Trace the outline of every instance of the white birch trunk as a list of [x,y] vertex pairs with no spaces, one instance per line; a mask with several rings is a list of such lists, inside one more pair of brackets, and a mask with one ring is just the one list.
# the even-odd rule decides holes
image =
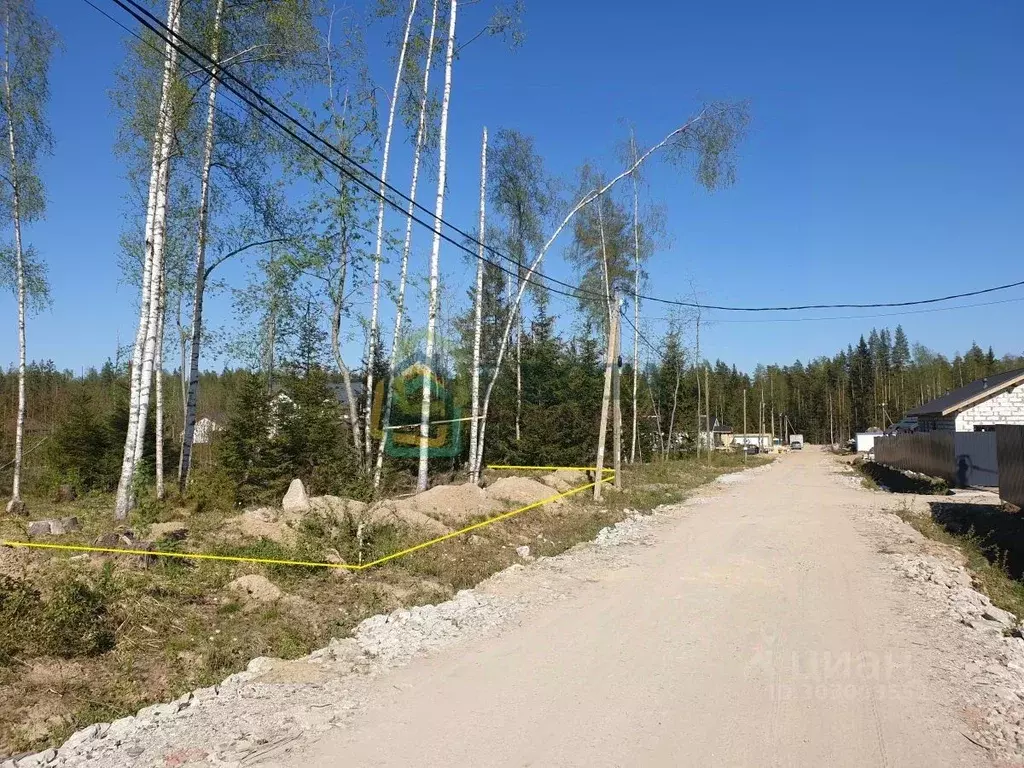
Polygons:
[[385,404],[382,415],[382,432],[378,447],[374,472],[374,489],[379,488],[382,474],[384,453],[394,396],[394,379],[396,371],[398,349],[404,313],[404,303],[412,236],[413,216],[417,191],[420,162],[426,133],[426,116],[429,92],[429,85],[439,0],[434,0],[428,43],[425,59],[422,92],[414,151],[405,236],[403,244],[393,337],[389,357],[389,377]]
[[428,318],[426,338],[425,361],[421,406],[420,447],[417,486],[419,491],[426,490],[428,483],[429,427],[431,399],[430,383],[438,305],[438,288],[439,254],[446,180],[447,126],[450,100],[458,0],[451,0],[445,68],[445,80],[442,101],[439,141],[439,162],[437,195],[435,209],[435,228],[431,252]]
[[383,239],[385,208],[385,187],[388,171],[390,149],[395,115],[410,33],[418,0],[411,0],[410,7],[398,61],[384,140],[379,189],[380,197],[378,204],[372,288],[371,293],[371,313],[369,333],[369,351],[366,376],[366,403],[365,456],[368,462],[372,453],[371,420],[374,379],[373,367],[378,343],[378,320],[380,296],[381,266],[383,255]]
[[[163,233],[166,216],[166,190],[169,179],[169,154],[173,136],[171,92],[178,54],[173,45],[166,44],[163,74],[157,126],[153,141],[149,198],[147,205],[146,240],[147,255],[144,264],[139,323],[133,355],[133,367],[130,393],[129,420],[122,466],[115,503],[115,518],[121,520],[126,518],[134,503],[134,478],[142,451],[152,372],[153,351],[155,338],[155,312],[154,289],[155,275],[162,273]],[[173,35],[178,33],[180,16],[180,0],[168,0],[168,23]]]
[[163,500],[165,494],[164,475],[164,428],[163,393],[163,360],[166,289],[166,278],[161,274],[158,288],[157,333],[154,361],[155,391],[155,472],[156,494],[158,500]]
[[182,447],[179,465],[179,488],[184,493],[191,468],[200,378],[200,359],[203,309],[206,280],[206,251],[209,231],[210,181],[215,143],[215,123],[217,92],[219,83],[217,79],[224,0],[217,0],[215,11],[212,43],[210,55],[212,76],[208,85],[206,122],[202,165],[193,305],[190,354]]
[[479,465],[482,454],[486,429],[486,422],[490,400],[501,366],[517,311],[530,280],[543,261],[544,257],[554,242],[565,228],[582,209],[607,192],[620,181],[638,169],[649,157],[669,144],[673,139],[686,132],[695,124],[705,118],[706,109],[696,116],[671,132],[636,159],[630,166],[599,189],[583,196],[573,207],[547,240],[531,263],[524,280],[522,281],[503,333],[495,366],[487,387],[481,412],[480,427],[477,449],[477,464]]
[[24,432],[27,406],[26,395],[27,356],[26,351],[26,286],[24,254],[21,227],[21,193],[14,124],[14,108],[10,69],[9,36],[9,16],[4,30],[5,40],[4,80],[8,129],[8,144],[11,175],[13,218],[15,237],[15,263],[17,288],[19,357],[18,374],[18,396],[12,497],[7,507],[8,514],[21,514],[24,510],[21,494],[21,484],[24,450]]
[[472,409],[471,413],[469,453],[469,471],[470,481],[475,484],[479,481],[479,468],[476,464],[477,450],[476,451],[479,429],[480,387],[480,366],[482,335],[482,308],[486,229],[485,224],[487,168],[487,145],[488,139],[487,128],[484,126],[482,137],[479,228],[479,243],[474,302],[474,338],[471,387]]
[[617,317],[613,317],[609,319],[613,325],[609,328],[608,342],[606,354],[604,384],[602,400],[596,460],[596,473],[594,491],[594,499],[599,502],[602,498],[603,472],[607,431],[607,426],[612,389],[613,368],[615,355],[615,329]]

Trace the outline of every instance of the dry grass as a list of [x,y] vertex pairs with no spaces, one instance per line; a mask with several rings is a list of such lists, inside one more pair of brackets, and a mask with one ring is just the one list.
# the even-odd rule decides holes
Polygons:
[[[607,486],[603,505],[595,505],[588,490],[556,506],[544,506],[357,574],[337,569],[259,565],[161,558],[146,568],[138,557],[86,556],[72,559],[65,553],[0,549],[0,571],[32,584],[47,601],[57,585],[72,579],[93,587],[102,583],[103,619],[112,622],[115,642],[111,650],[91,655],[70,650],[62,657],[25,636],[16,656],[0,660],[0,756],[57,744],[77,728],[131,714],[151,702],[171,700],[185,691],[217,682],[259,656],[297,658],[326,643],[330,637],[344,636],[366,617],[404,606],[442,601],[517,561],[516,547],[526,544],[538,556],[554,556],[580,542],[593,539],[601,528],[623,519],[630,510],[648,511],[659,505],[683,500],[689,492],[721,474],[743,468],[741,456],[715,455],[713,467],[689,459],[625,468],[621,492]],[[321,560],[332,549],[351,563],[361,550],[364,562],[418,541],[414,534],[389,526],[365,529],[357,543],[355,527],[313,516],[298,526],[294,547],[265,540],[230,545],[214,537],[229,513],[191,510],[172,504],[144,506],[128,523],[131,529],[143,533],[154,520],[185,519],[191,527],[188,540],[164,547],[265,558]],[[32,518],[78,516],[84,530],[57,539],[63,543],[90,543],[112,528],[110,498],[90,497],[59,506],[32,500]],[[242,602],[224,588],[229,581],[247,573],[262,573],[284,591],[286,597],[271,605]],[[0,537],[24,538],[23,521],[0,520]],[[766,462],[763,458],[749,457],[748,467]]]

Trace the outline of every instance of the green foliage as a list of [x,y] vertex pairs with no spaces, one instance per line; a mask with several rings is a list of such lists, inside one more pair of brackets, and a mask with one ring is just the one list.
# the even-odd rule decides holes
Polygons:
[[95,586],[74,578],[63,579],[55,584],[50,598],[45,602],[41,615],[41,626],[44,646],[51,655],[68,658],[101,654],[113,649],[115,642],[115,625],[107,604],[109,599],[110,584],[108,576]]
[[275,426],[277,418],[264,380],[261,376],[249,374],[243,380],[238,390],[220,446],[219,457],[225,471],[235,484],[235,495],[238,502],[247,503],[279,497],[287,483],[284,459]]
[[31,638],[36,634],[42,605],[40,594],[26,581],[14,579],[0,574],[0,628],[0,667],[9,664],[16,658],[24,654]]
[[113,649],[115,642],[115,623],[108,606],[114,592],[109,570],[105,571],[95,585],[67,575],[57,579],[48,598],[44,601],[36,590],[27,582],[0,575],[0,652],[0,666],[16,658],[46,655],[68,658],[99,655]]
[[119,468],[116,452],[124,446],[116,443],[119,430],[103,423],[88,393],[82,389],[74,394],[63,419],[59,422],[48,447],[50,464],[58,483],[69,484],[78,491],[101,490],[111,490],[117,481]]

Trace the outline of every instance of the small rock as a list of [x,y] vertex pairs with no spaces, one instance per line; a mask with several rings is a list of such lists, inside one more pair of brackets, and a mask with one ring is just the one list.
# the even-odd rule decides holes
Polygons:
[[40,521],[33,521],[28,523],[27,532],[29,536],[36,536],[51,535],[51,520],[42,520]]
[[310,511],[310,502],[301,479],[296,478],[292,480],[287,492],[284,497],[282,503],[282,509],[287,513],[304,513]]
[[265,577],[257,574],[250,574],[234,580],[227,585],[228,590],[258,603],[267,603],[277,601],[282,595],[282,591]]
[[6,514],[13,516],[27,516],[28,513],[27,506],[23,500],[19,498],[20,499],[11,499],[6,506]]
[[516,552],[519,557],[526,560],[533,559],[531,555],[530,548],[528,545],[523,545],[516,548]]
[[1008,627],[1016,624],[1016,620],[1014,616],[1008,612],[991,605],[982,612],[982,618],[999,624]]
[[145,751],[143,747],[136,745],[127,748],[125,751],[129,756],[136,757],[140,755]]
[[63,518],[50,520],[50,533],[53,535],[62,535],[71,532],[81,530],[81,525],[77,517],[72,516]]

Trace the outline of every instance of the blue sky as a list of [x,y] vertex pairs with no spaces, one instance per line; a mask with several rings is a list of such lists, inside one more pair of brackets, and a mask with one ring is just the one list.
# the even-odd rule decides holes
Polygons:
[[[705,302],[736,305],[896,301],[977,289],[1023,279],[1021,252],[1024,231],[1024,90],[1024,4],[1003,2],[766,3],[743,0],[721,3],[526,0],[525,45],[512,53],[493,41],[476,42],[456,64],[450,120],[449,196],[445,216],[469,230],[476,219],[480,129],[510,127],[532,135],[551,172],[568,178],[584,159],[615,169],[615,147],[633,123],[641,141],[655,141],[710,99],[748,99],[754,122],[739,155],[737,185],[709,196],[672,168],[658,163],[648,173],[650,197],[665,207],[670,240],[651,260],[649,294],[687,298],[692,284]],[[116,123],[108,95],[123,50],[122,31],[80,0],[36,0],[61,35],[65,48],[52,65],[50,115],[57,148],[42,167],[49,200],[47,219],[31,227],[27,236],[50,265],[53,308],[29,320],[29,356],[73,368],[100,364],[134,334],[134,290],[120,283],[118,240],[126,210],[124,170],[112,152]],[[911,338],[949,355],[976,340],[1002,353],[1024,351],[1018,302],[958,310],[828,321],[750,323],[751,317],[714,313],[702,343],[707,354],[749,369],[759,362],[787,362],[831,353],[877,325],[902,323]],[[459,302],[472,268],[450,248],[441,255]],[[0,314],[8,314],[0,360],[15,360],[14,301],[4,294]],[[404,187],[409,146],[400,139],[392,179]],[[478,27],[485,9],[471,5],[459,19],[464,32]],[[214,323],[229,319],[229,299],[224,294],[210,301]],[[1024,298],[1023,288],[961,303]],[[571,276],[556,254],[547,272],[566,278]],[[654,339],[665,323],[650,318],[643,330]],[[391,76],[383,59],[374,68],[383,83]],[[420,201],[430,207],[434,195],[429,182]],[[643,310],[653,318],[665,316],[663,306]],[[421,256],[430,243],[421,234],[416,247]],[[110,0],[95,1],[122,19]],[[223,276],[240,280],[241,266]]]

